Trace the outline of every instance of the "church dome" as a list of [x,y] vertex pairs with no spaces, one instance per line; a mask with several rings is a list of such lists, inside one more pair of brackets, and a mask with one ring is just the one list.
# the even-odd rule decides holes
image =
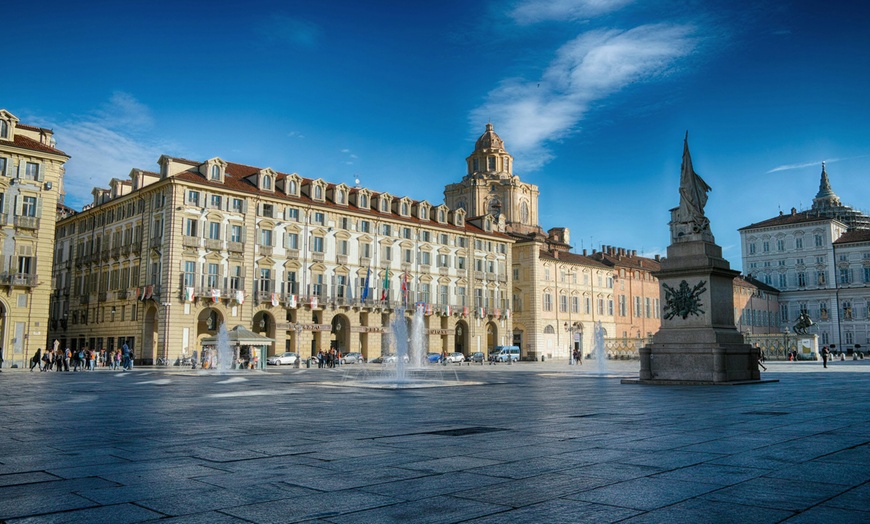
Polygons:
[[495,149],[504,150],[504,142],[494,131],[491,123],[487,123],[485,132],[479,137],[474,148],[478,151],[480,150]]

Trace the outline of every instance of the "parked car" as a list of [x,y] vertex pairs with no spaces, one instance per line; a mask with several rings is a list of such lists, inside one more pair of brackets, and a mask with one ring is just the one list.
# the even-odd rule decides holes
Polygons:
[[441,354],[439,353],[432,352],[428,353],[426,358],[429,363],[440,363],[441,359]]
[[467,360],[470,362],[481,363],[485,361],[486,359],[484,353],[480,352],[475,352],[468,356]]
[[285,352],[280,355],[276,355],[272,356],[267,359],[267,364],[272,365],[290,365],[295,364],[298,358],[298,354],[294,352]]
[[496,346],[490,354],[490,361],[495,362],[506,362],[510,360],[514,362],[518,361],[520,357],[520,348],[517,346]]
[[446,361],[449,363],[461,363],[465,361],[465,355],[460,352],[453,352],[446,357]]
[[[390,355],[385,355],[383,359],[383,363],[397,363],[398,359],[398,355],[394,354],[388,354]],[[406,355],[403,356],[403,362],[408,363],[410,358]]]
[[370,360],[369,359],[369,363],[376,364],[380,364],[384,362],[384,358],[386,358],[382,355],[383,356],[376,357]]
[[365,363],[365,359],[361,353],[357,352],[351,352],[344,355],[341,360],[341,364],[350,364]]

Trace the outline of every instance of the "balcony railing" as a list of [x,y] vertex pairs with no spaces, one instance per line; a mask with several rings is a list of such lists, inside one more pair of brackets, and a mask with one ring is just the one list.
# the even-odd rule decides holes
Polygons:
[[134,242],[131,246],[131,250],[133,254],[140,254],[141,250],[141,242]]
[[6,225],[8,222],[8,213],[0,213],[0,225]]
[[26,229],[39,229],[40,219],[36,217],[20,216],[14,216],[14,226],[19,228]]
[[348,261],[348,256],[346,255],[337,255],[336,258],[336,262],[340,265],[347,265]]
[[120,290],[116,292],[116,297],[121,300],[129,298],[128,297],[128,291],[126,290]]
[[112,258],[117,259],[120,257],[121,253],[121,247],[114,247],[116,248],[112,248],[111,254]]
[[244,243],[240,242],[232,241],[227,241],[227,250],[231,252],[241,253],[244,252]]
[[98,302],[105,302],[107,299],[107,292],[103,291],[98,293],[98,297],[97,298]]
[[30,287],[36,286],[37,282],[37,275],[25,273],[0,273],[0,283],[13,286]]
[[149,244],[150,248],[155,248],[159,247],[163,244],[163,240],[162,236],[158,237],[152,237],[150,240]]
[[272,256],[273,252],[273,247],[271,246],[258,245],[259,254],[262,256]]
[[219,239],[210,239],[210,238],[205,240],[206,246],[207,249],[212,250],[221,250],[222,248],[222,241]]
[[324,253],[315,252],[311,254],[311,257],[312,261],[319,262],[323,262],[325,259]]
[[121,247],[121,254],[124,256],[128,256],[131,252],[131,245],[127,244]]

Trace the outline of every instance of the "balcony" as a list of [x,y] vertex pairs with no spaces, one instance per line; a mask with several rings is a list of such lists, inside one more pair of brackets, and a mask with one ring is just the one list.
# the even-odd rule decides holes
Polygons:
[[258,246],[259,255],[262,256],[271,257],[273,254],[274,248],[271,246],[258,245],[257,248]]
[[37,284],[37,275],[25,273],[0,273],[0,283],[7,285],[25,287],[35,287]]
[[441,275],[448,275],[449,273],[449,268],[445,267],[439,267],[438,269],[438,273]]
[[116,260],[120,258],[121,252],[121,248],[119,247],[116,247],[112,248],[111,253],[112,258]]
[[507,278],[506,275],[502,274],[499,274],[497,278],[499,282],[506,282]]
[[240,253],[244,252],[244,243],[232,241],[227,241],[227,250],[231,252]]
[[336,260],[336,262],[340,265],[347,265],[348,261],[348,259],[347,255],[337,255]]
[[0,225],[6,225],[8,222],[8,213],[0,213]]
[[119,299],[123,300],[128,298],[128,291],[126,290],[120,290],[116,292],[116,296],[118,300]]
[[14,226],[21,229],[28,229],[37,230],[39,229],[40,219],[35,217],[21,216],[14,216]]
[[182,236],[182,243],[183,247],[189,247],[198,248],[200,245],[200,240],[198,237],[188,236]]
[[206,248],[210,250],[214,250],[218,251],[222,249],[222,241],[219,239],[205,239]]
[[103,291],[98,293],[98,297],[97,298],[98,302],[105,302],[107,299],[107,292],[105,291]]
[[163,243],[163,239],[161,235],[160,237],[152,237],[150,240],[149,244],[150,248],[156,248],[160,247]]
[[485,273],[481,271],[475,271],[474,274],[474,278],[478,280],[484,280],[485,278]]
[[299,253],[298,249],[285,249],[286,257],[289,259],[298,259],[299,257]]
[[141,253],[141,242],[135,242],[131,245],[131,249],[132,253],[137,255]]
[[108,249],[103,249],[100,254],[100,258],[104,261],[108,261],[110,257],[110,250]]
[[130,255],[131,251],[131,244],[127,244],[121,247],[121,255],[126,256]]
[[317,252],[313,252],[311,255],[311,260],[315,262],[324,262],[325,258],[324,253]]

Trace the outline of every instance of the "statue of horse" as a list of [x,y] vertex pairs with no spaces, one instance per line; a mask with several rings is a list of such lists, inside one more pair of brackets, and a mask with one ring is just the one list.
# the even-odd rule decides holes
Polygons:
[[799,334],[808,334],[807,329],[814,325],[814,323],[809,316],[807,312],[801,312],[793,328],[794,333]]

